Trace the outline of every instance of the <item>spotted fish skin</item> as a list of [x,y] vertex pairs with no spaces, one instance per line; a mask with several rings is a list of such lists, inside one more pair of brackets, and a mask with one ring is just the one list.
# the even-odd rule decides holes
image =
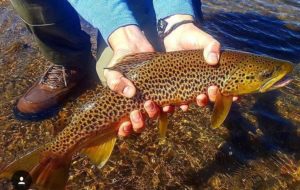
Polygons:
[[[219,64],[215,66],[208,65],[204,60],[202,50],[188,50],[165,53],[145,53],[129,55],[122,59],[120,63],[110,69],[123,73],[125,77],[132,81],[137,89],[136,95],[132,98],[127,98],[114,92],[107,88],[98,87],[85,96],[85,104],[77,110],[68,126],[51,142],[44,147],[7,166],[2,172],[0,169],[0,177],[10,177],[15,169],[21,169],[29,171],[37,177],[34,179],[35,183],[45,187],[54,188],[58,187],[62,188],[66,182],[68,173],[67,171],[74,152],[94,146],[93,142],[97,142],[110,136],[116,136],[119,122],[123,119],[128,117],[130,112],[134,110],[138,110],[143,111],[143,105],[146,100],[153,100],[157,105],[161,107],[165,105],[179,105],[189,103],[195,100],[196,96],[207,91],[207,87],[213,85],[218,86],[221,94],[227,97],[267,90],[292,70],[292,66],[289,62],[237,51],[222,51],[220,58]],[[57,182],[56,171],[60,176],[64,176],[64,180]],[[31,165],[25,167],[23,162],[27,162],[30,160]]]
[[[238,83],[253,83],[256,79],[260,84],[262,79],[256,76],[259,70],[269,69],[278,64],[278,60],[242,52],[232,51],[223,51],[221,55],[219,64],[216,66],[210,66],[204,60],[202,51],[197,50],[163,53],[145,53],[140,59],[134,55],[127,61],[135,60],[126,64],[120,64],[112,69],[122,72],[127,78],[133,82],[137,89],[137,95],[130,99],[113,92],[107,88],[99,88],[91,93],[95,94],[87,97],[93,97],[75,114],[71,123],[62,132],[51,145],[45,148],[59,154],[63,154],[77,146],[80,147],[78,143],[82,144],[85,139],[99,135],[105,130],[122,118],[127,116],[132,110],[142,110],[143,104],[146,100],[152,100],[160,106],[169,105],[178,105],[191,102],[201,93],[205,93],[208,86],[215,85],[219,87],[220,91],[226,93],[226,90],[238,89]],[[231,95],[240,95],[236,92]]]
[[[120,118],[124,117],[134,110],[141,110],[145,101],[150,99],[156,102],[159,106],[189,102],[197,97],[197,95],[205,92],[207,87],[213,84],[222,87],[222,80],[223,82],[227,73],[210,66],[204,62],[202,51],[187,51],[183,57],[182,52],[160,53],[151,53],[151,59],[142,62],[134,63],[132,67],[130,63],[122,65],[111,69],[120,70],[127,78],[133,82],[137,89],[137,94],[132,98],[127,98],[116,93],[107,88],[104,89],[100,87],[91,93],[95,93],[73,118],[70,124],[59,134],[54,142],[50,146],[46,147],[46,151],[51,151],[61,155],[69,151],[71,147],[78,146],[77,144],[83,142],[83,140],[99,134],[107,128],[111,127],[111,124],[117,122]],[[234,70],[235,64],[233,64],[234,58],[228,56],[227,60],[232,60],[232,64],[228,64],[223,58],[219,63],[229,71]]]

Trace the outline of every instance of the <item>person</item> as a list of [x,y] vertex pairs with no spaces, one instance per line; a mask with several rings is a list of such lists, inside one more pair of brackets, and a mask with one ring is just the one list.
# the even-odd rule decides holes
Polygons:
[[[113,50],[113,56],[108,66],[113,66],[120,57],[131,53],[150,52],[155,51],[155,48],[159,48],[158,42],[152,39],[157,39],[156,23],[161,20],[165,25],[162,32],[171,31],[160,41],[166,52],[172,51],[194,49],[203,49],[204,57],[207,63],[213,65],[218,63],[220,52],[220,43],[213,37],[198,27],[193,21],[198,17],[195,6],[200,7],[200,1],[186,0],[155,0],[149,1],[103,0],[99,1],[91,0],[47,0],[43,1],[35,0],[11,0],[13,6],[34,37],[43,55],[53,63],[41,77],[17,102],[16,110],[25,115],[36,115],[44,112],[61,103],[78,83],[89,75],[88,70],[92,61],[90,37],[81,28],[78,13],[98,30],[106,43]],[[103,75],[110,89],[129,98],[135,95],[136,90],[132,82],[127,79],[119,72],[105,69]],[[118,132],[119,136],[127,136],[133,131],[140,133],[145,127],[144,119],[141,113],[136,110],[130,113],[130,120],[122,122]],[[198,106],[205,106],[209,100],[214,101],[217,90],[217,86],[210,86],[206,95],[201,93],[196,100]],[[160,110],[156,104],[149,100],[143,105],[150,119],[159,115]],[[175,107],[167,106],[161,110],[167,112],[172,111]],[[184,111],[188,109],[188,105],[181,105],[180,108]],[[146,38],[147,33],[154,30],[152,37]],[[143,31],[144,26],[151,26]],[[138,19],[145,17],[144,22]]]

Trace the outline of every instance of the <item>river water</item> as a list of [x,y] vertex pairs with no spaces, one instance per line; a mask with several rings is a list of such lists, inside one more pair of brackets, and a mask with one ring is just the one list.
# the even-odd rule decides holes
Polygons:
[[[166,144],[160,146],[155,122],[149,122],[148,128],[140,135],[133,135],[129,138],[119,140],[111,158],[107,165],[100,170],[91,164],[87,158],[81,155],[76,155],[72,163],[68,185],[68,189],[263,189],[300,189],[300,71],[299,67],[300,57],[300,0],[242,0],[220,1],[216,0],[208,1],[204,0],[202,8],[204,16],[200,26],[219,40],[224,48],[236,49],[270,56],[295,62],[295,69],[293,73],[294,81],[288,86],[273,92],[242,97],[238,102],[233,105],[230,115],[221,129],[214,130],[209,127],[209,120],[212,106],[202,109],[193,107],[187,112],[176,111],[170,121]],[[73,95],[57,115],[49,119],[38,122],[20,121],[15,119],[12,113],[12,108],[16,101],[38,77],[50,63],[41,56],[32,38],[7,1],[0,1],[0,139],[0,167],[38,146],[51,140],[68,122],[74,109],[80,106],[80,102],[77,97],[80,93]],[[84,29],[91,32],[94,46],[95,46],[95,30],[85,23]],[[0,189],[7,189],[11,188],[8,181],[1,181]]]

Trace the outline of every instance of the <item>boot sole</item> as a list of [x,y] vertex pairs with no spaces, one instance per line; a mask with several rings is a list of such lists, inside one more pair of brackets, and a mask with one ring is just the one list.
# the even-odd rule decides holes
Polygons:
[[14,106],[13,109],[13,113],[16,119],[20,120],[33,121],[39,121],[47,119],[54,116],[59,112],[60,108],[60,106],[54,106],[44,111],[36,113],[26,113],[20,112],[16,106]]

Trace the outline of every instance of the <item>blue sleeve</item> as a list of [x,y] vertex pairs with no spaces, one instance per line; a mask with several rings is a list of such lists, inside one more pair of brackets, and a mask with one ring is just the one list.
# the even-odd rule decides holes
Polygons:
[[173,15],[178,14],[185,14],[190,15],[195,17],[195,14],[193,8],[192,0],[153,0],[153,4],[157,20]]
[[138,25],[138,24],[129,8],[128,8],[126,0],[68,0],[78,13],[88,22],[98,29],[108,45],[108,38],[112,32],[120,27],[128,25]]

